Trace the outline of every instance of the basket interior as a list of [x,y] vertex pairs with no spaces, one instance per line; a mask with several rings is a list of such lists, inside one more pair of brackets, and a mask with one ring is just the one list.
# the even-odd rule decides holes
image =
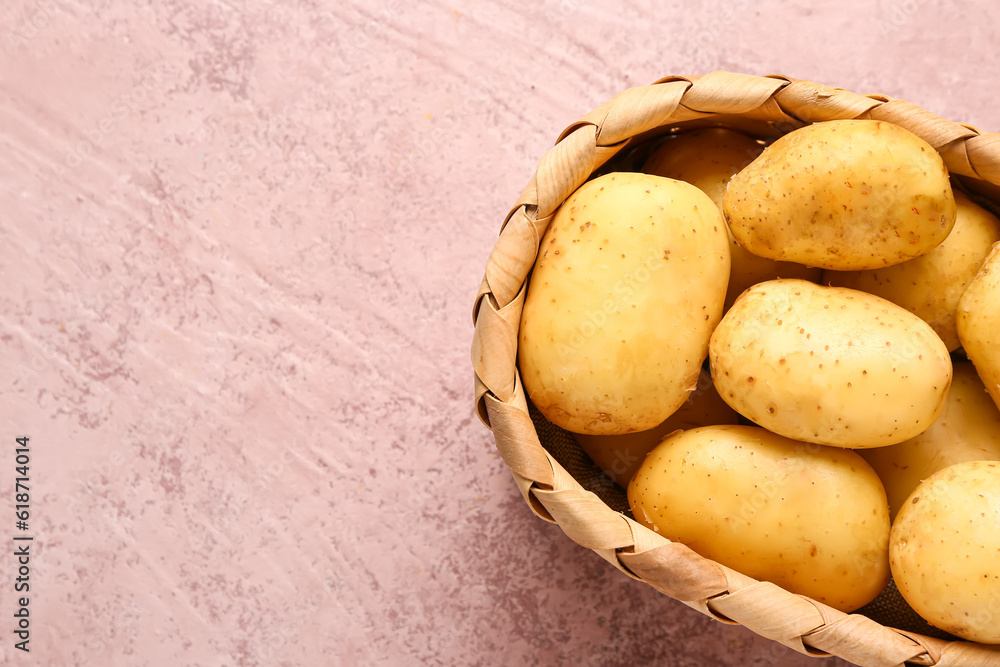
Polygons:
[[[629,507],[625,490],[598,468],[578,444],[572,434],[551,423],[531,404],[529,398],[529,411],[541,444],[585,489],[595,494],[613,510],[633,518]],[[641,136],[593,174],[591,179],[613,171],[639,171],[649,156],[676,132],[700,127],[719,126],[741,131],[764,140],[773,139],[794,128],[777,128],[773,123],[739,118],[729,119],[717,118],[710,121],[694,121],[656,129]],[[883,625],[940,639],[952,641],[957,638],[928,624],[906,602],[890,578],[888,585],[876,599],[855,612],[866,616]],[[993,192],[985,192],[959,177],[955,183],[976,201],[998,216],[1000,208],[990,196]]]
[[[634,518],[629,508],[625,490],[609,478],[588,456],[579,446],[572,434],[546,420],[536,408],[529,403],[529,412],[542,445],[585,489],[595,494],[613,510]],[[917,614],[906,602],[891,579],[889,583],[878,597],[855,613],[862,614],[883,625],[946,640],[957,640],[957,638],[930,625]]]

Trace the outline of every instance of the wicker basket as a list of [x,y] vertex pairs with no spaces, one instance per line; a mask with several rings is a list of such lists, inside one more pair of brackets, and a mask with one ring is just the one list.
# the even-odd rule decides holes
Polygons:
[[544,420],[528,403],[517,368],[518,328],[528,280],[542,236],[556,209],[576,188],[601,170],[633,168],[661,135],[697,126],[723,125],[761,137],[776,137],[809,123],[837,119],[875,119],[896,123],[923,138],[939,151],[957,183],[994,210],[1000,201],[1000,133],[984,134],[974,127],[947,121],[909,102],[876,95],[864,95],[778,75],[759,77],[719,71],[703,76],[669,76],[650,85],[628,89],[569,126],[540,161],[535,174],[506,219],[489,259],[474,308],[475,332],[472,347],[477,413],[495,435],[496,445],[533,513],[560,526],[573,541],[594,551],[626,574],[724,623],[739,624],[805,654],[820,657],[835,655],[864,666],[929,665],[1000,666],[1000,648],[947,639],[916,619],[891,585],[873,604],[849,615],[766,582],[760,582],[698,555],[681,544],[669,541],[631,519],[622,490],[606,480],[567,434]]

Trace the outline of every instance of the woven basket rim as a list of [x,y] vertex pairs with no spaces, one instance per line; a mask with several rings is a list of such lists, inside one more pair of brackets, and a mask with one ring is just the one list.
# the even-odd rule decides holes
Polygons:
[[858,613],[847,614],[767,582],[757,581],[670,541],[604,504],[595,494],[584,489],[543,447],[530,417],[517,366],[518,329],[528,279],[544,231],[559,205],[609,159],[650,133],[692,123],[750,121],[779,135],[813,122],[841,119],[872,119],[896,123],[925,140],[940,153],[951,174],[973,192],[1000,203],[1000,133],[985,133],[971,125],[952,122],[905,100],[879,95],[862,95],[838,88],[776,74],[762,76],[716,71],[703,76],[665,76],[648,85],[628,88],[567,127],[541,159],[531,180],[503,221],[498,241],[491,252],[473,310],[475,329],[472,345],[476,413],[494,435],[498,449],[530,508],[539,518],[558,524],[570,539],[594,551],[624,573],[724,623],[738,624],[805,654],[818,657],[835,655],[862,665],[1000,665],[1000,648],[963,641],[950,642],[884,626]]

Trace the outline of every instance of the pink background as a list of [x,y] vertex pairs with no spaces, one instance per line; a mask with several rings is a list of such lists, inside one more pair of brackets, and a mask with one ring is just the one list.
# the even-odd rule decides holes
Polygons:
[[31,654],[13,651],[13,556],[0,556],[0,663],[54,665],[803,665],[815,662],[737,628],[723,626],[630,580],[529,513],[472,407],[471,305],[499,226],[541,156],[565,125],[629,85],[720,68],[758,74],[774,72],[911,100],[952,119],[1000,130],[994,3],[890,0],[825,3],[731,0],[699,3],[583,0],[418,2],[112,1],[7,0],[0,11],[0,332],[0,540],[13,545],[14,436],[31,436]]

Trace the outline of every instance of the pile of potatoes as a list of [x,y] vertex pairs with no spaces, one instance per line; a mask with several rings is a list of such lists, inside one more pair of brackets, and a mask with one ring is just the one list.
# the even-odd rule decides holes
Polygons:
[[932,625],[974,642],[1000,643],[1000,222],[956,187],[938,153],[919,137],[889,122],[857,120],[815,123],[769,143],[720,127],[680,132],[662,143],[638,172],[612,172],[591,179],[567,199],[555,214],[541,242],[529,285],[519,331],[519,367],[527,395],[548,420],[572,432],[597,465],[626,489],[634,518],[651,529],[729,567],[848,612],[874,600],[892,576],[907,602]]

